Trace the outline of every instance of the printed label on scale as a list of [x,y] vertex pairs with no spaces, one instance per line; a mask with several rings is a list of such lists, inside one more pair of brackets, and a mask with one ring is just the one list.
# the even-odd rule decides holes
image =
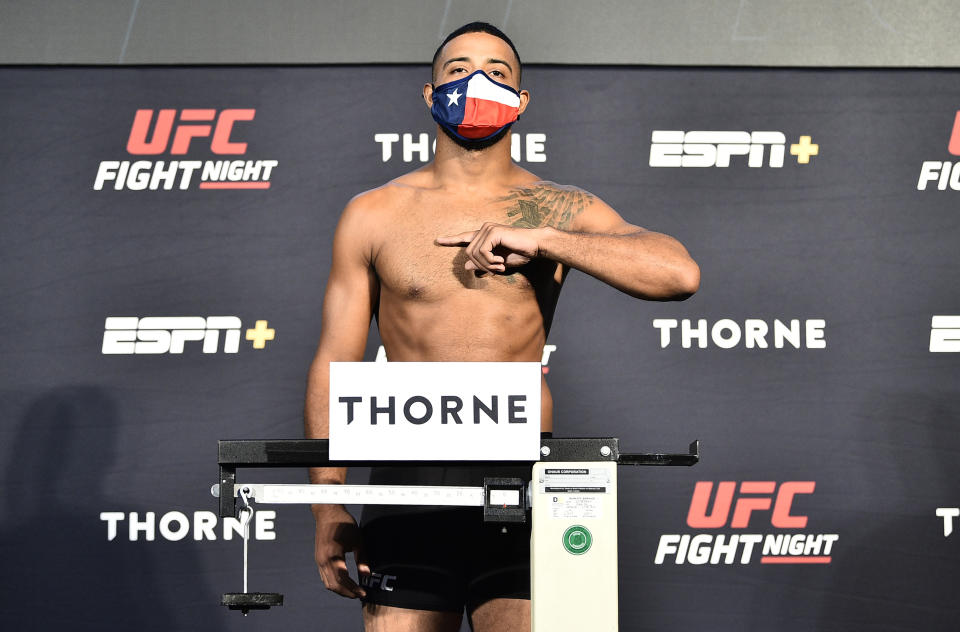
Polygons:
[[550,497],[551,518],[565,519],[602,518],[602,506],[601,497],[596,495],[555,495]]
[[596,468],[545,468],[540,479],[540,492],[549,497],[551,517],[564,519],[577,518],[602,518],[602,494],[606,494],[610,483],[608,470]]

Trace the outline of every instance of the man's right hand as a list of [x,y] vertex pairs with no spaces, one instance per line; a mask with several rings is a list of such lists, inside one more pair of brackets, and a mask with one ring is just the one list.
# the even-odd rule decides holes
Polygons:
[[353,552],[360,577],[369,576],[371,571],[364,558],[359,526],[351,514],[341,505],[315,505],[313,511],[316,522],[315,547],[315,558],[320,575],[327,589],[348,598],[363,598],[367,593],[350,577],[346,562],[346,552]]

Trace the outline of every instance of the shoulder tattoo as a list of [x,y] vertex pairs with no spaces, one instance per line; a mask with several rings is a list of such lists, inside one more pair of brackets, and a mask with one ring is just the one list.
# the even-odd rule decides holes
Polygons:
[[536,184],[518,187],[499,200],[508,206],[507,215],[512,220],[510,225],[523,228],[532,228],[544,226],[551,226],[562,230],[567,229],[572,225],[573,220],[591,204],[594,198],[592,194],[576,187],[551,183],[536,183]]

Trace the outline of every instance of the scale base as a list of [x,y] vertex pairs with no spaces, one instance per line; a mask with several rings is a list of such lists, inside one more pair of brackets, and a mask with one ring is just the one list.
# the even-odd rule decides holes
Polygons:
[[222,595],[221,604],[232,610],[241,610],[245,616],[251,610],[265,610],[271,607],[279,606],[283,606],[283,595],[278,593],[256,593],[227,593]]

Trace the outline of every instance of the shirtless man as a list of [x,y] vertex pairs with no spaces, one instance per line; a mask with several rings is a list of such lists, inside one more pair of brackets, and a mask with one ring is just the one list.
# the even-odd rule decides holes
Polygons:
[[[513,44],[500,30],[480,22],[455,30],[439,48],[433,62],[433,81],[423,86],[423,98],[438,122],[435,158],[432,163],[354,198],[345,208],[334,237],[333,258],[323,306],[321,339],[309,374],[305,413],[306,437],[328,437],[328,382],[330,361],[361,361],[372,316],[376,318],[389,361],[540,361],[561,286],[569,269],[576,268],[634,297],[655,300],[683,300],[699,287],[699,268],[681,244],[673,238],[629,224],[597,197],[579,188],[544,181],[511,161],[509,125],[529,105],[530,93],[520,89],[521,64]],[[401,592],[367,590],[349,577],[344,555],[353,551],[362,580],[372,573],[365,554],[373,543],[363,542],[355,519],[340,505],[312,506],[316,522],[315,557],[325,587],[343,596],[363,598],[366,631],[456,632],[461,625],[463,603],[383,601],[377,595],[396,598]],[[480,632],[530,630],[529,595],[517,588],[465,601],[474,631]],[[487,96],[503,106],[472,128],[460,122],[456,110],[469,95]],[[312,483],[344,483],[346,472],[343,468],[313,468],[310,473]],[[542,383],[542,431],[552,431],[552,401],[545,379]],[[449,526],[443,526],[416,539],[436,548]],[[441,573],[432,583],[446,591],[454,581]],[[444,559],[454,554],[443,550],[437,554]],[[466,546],[483,546],[474,538]]]

